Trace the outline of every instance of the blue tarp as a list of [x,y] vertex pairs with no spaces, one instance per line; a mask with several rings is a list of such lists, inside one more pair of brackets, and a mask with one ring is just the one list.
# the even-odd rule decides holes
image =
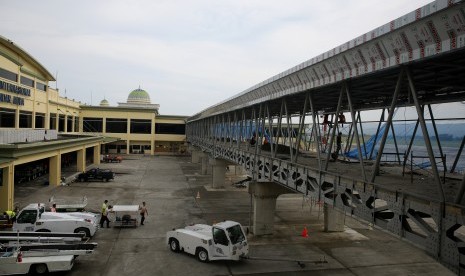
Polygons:
[[[381,127],[378,133],[378,135],[374,135],[370,137],[370,139],[365,142],[365,146],[361,144],[361,151],[362,155],[365,159],[369,159],[370,158],[370,154],[373,148],[375,147],[373,151],[372,159],[375,159],[378,153],[378,150],[375,146],[379,143],[384,132],[385,131],[386,123],[381,126]],[[346,153],[345,154],[346,157],[355,159],[359,159],[358,151],[357,148],[356,148],[351,151]],[[375,141],[376,139],[376,143],[375,145]]]

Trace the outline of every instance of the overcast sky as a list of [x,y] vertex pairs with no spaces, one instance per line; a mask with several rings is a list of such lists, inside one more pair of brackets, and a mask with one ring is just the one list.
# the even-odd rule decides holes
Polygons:
[[160,113],[166,115],[191,115],[234,95],[266,79],[420,7],[430,2],[425,0],[334,0],[319,1],[309,0],[261,0],[236,0],[232,1],[210,0],[185,1],[181,0],[78,0],[27,0],[20,1],[0,0],[1,13],[0,22],[0,34],[22,47],[57,77],[57,83],[51,83],[52,87],[58,86],[61,95],[66,96],[85,103],[97,105],[104,97],[113,105],[126,100],[129,93],[140,86],[150,94],[152,103],[160,104]]

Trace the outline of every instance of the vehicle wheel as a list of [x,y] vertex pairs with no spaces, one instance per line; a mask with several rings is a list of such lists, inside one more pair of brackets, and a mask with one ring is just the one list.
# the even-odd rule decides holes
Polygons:
[[42,263],[43,264],[35,264],[35,265],[31,267],[31,272],[36,275],[42,275],[47,274],[48,270],[48,269],[47,265]]
[[52,232],[50,230],[46,229],[39,229],[34,232]]
[[171,251],[175,252],[179,252],[180,251],[179,248],[179,243],[177,239],[172,238],[171,240],[170,238],[170,245],[169,243]]
[[208,262],[208,252],[203,248],[198,248],[196,252],[196,256],[199,261],[202,262]]
[[82,233],[86,234],[84,236],[84,238],[90,238],[90,230],[86,228],[80,227],[82,228],[79,228],[75,229],[74,233]]
[[83,178],[79,178],[80,183],[81,182],[84,182],[86,180]]

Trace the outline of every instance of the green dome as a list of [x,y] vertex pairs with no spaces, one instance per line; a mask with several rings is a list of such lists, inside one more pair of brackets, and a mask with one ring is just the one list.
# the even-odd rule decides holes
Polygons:
[[142,90],[139,86],[139,88],[132,91],[129,95],[127,99],[127,103],[136,104],[150,104],[151,102],[149,94],[144,90]]
[[100,106],[109,106],[109,102],[105,99],[104,99],[100,102]]

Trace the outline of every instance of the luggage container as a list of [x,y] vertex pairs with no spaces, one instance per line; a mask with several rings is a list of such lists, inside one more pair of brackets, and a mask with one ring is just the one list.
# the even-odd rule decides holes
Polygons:
[[112,209],[110,211],[114,214],[115,218],[114,223],[114,227],[137,227],[139,224],[139,206],[137,205],[114,205]]

